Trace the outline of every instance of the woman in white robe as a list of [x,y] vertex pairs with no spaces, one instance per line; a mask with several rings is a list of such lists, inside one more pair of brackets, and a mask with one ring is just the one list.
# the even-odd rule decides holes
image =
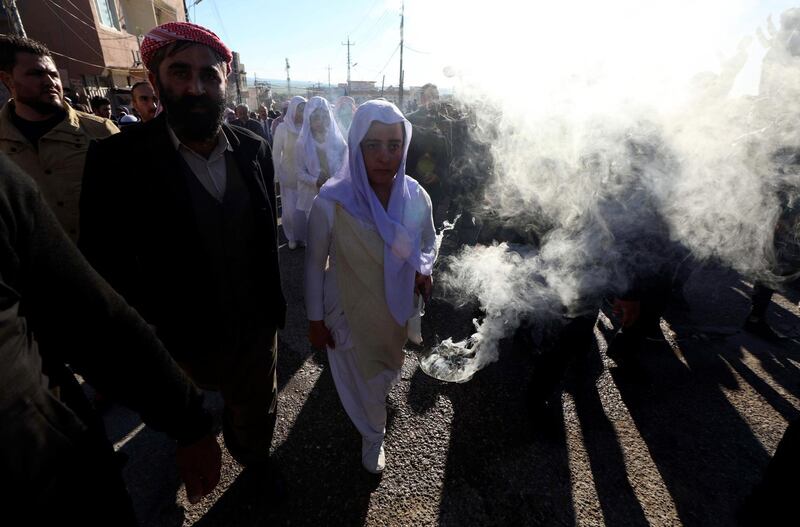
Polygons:
[[347,96],[341,96],[336,101],[334,109],[337,124],[344,137],[348,134],[356,108],[355,100],[351,97]]
[[304,97],[296,96],[291,99],[284,119],[275,130],[272,149],[275,176],[280,185],[281,205],[281,221],[288,244],[289,249],[295,249],[297,245],[305,243],[305,237],[306,211],[297,208],[298,196],[298,186],[297,167],[295,155],[296,144],[303,121],[304,109],[307,101]]
[[309,328],[309,339],[314,347],[327,349],[331,372],[341,401],[348,415],[362,437],[362,465],[370,472],[379,474],[385,467],[384,441],[386,420],[386,396],[399,378],[403,362],[408,320],[416,313],[414,295],[420,294],[427,298],[432,288],[431,274],[435,256],[435,236],[429,196],[417,182],[405,174],[405,160],[411,136],[411,126],[394,104],[384,101],[370,101],[358,107],[350,129],[348,167],[323,187],[310,212],[305,270],[305,297]]
[[321,97],[315,96],[310,99],[305,110],[302,128],[297,142],[296,155],[298,182],[298,208],[309,213],[314,199],[325,182],[346,167],[347,145],[333,116],[331,107],[327,100]]

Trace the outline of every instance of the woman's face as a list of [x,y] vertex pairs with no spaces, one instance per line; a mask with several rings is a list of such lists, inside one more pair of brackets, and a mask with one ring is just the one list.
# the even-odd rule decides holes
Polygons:
[[370,184],[374,186],[382,186],[391,185],[402,161],[403,155],[403,123],[388,124],[375,121],[371,125],[360,144],[365,166]]
[[311,115],[309,119],[309,123],[311,131],[316,137],[324,138],[327,133],[330,122],[329,112],[324,108],[317,108]]
[[294,119],[294,122],[297,127],[301,127],[303,123],[304,111],[305,107],[305,103],[300,103],[296,108]]

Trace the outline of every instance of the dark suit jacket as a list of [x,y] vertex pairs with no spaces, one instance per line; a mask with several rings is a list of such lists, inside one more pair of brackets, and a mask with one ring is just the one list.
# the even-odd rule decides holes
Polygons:
[[[201,351],[219,348],[221,335],[219,328],[222,307],[215,295],[215,285],[198,231],[185,173],[188,168],[169,138],[165,115],[92,145],[87,154],[81,198],[81,232],[79,246],[96,269],[152,324],[172,355],[179,360],[189,359]],[[265,141],[247,130],[223,125],[223,130],[233,149],[233,156],[250,192],[258,237],[265,241],[257,247],[258,268],[264,270],[256,287],[270,317],[265,323],[282,328],[285,316],[285,301],[281,291],[277,246],[277,222],[273,167],[269,147]]]
[[[4,155],[0,154],[0,485],[4,507],[0,523],[17,524],[13,519],[24,516],[24,524],[43,524],[42,516],[76,517],[82,503],[72,502],[76,510],[53,510],[53,503],[61,503],[65,484],[82,479],[69,471],[86,470],[94,476],[100,474],[90,463],[108,462],[102,449],[88,436],[87,423],[52,395],[43,376],[39,344],[50,353],[51,358],[69,361],[93,386],[140,413],[147,424],[189,444],[211,431],[211,417],[202,409],[202,395],[170,357],[143,319],[93,270],[71,242],[42,197],[34,181]],[[94,496],[86,499],[85,506],[91,507]],[[109,516],[104,523],[116,523]]]
[[248,118],[245,122],[239,119],[230,122],[231,125],[241,127],[249,130],[259,136],[265,139],[268,139],[265,133],[264,127],[262,125],[260,121],[253,119]]

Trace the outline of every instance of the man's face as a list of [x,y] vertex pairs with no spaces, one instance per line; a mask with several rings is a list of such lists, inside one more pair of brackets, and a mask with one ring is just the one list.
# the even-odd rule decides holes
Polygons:
[[265,122],[268,118],[268,113],[266,108],[262,106],[259,110],[259,119]]
[[369,182],[374,186],[382,186],[391,185],[402,161],[403,155],[403,123],[387,124],[375,121],[370,126],[360,145]]
[[103,105],[99,106],[95,112],[96,115],[107,119],[111,117],[111,108],[110,104],[101,104]]
[[168,121],[178,134],[190,140],[207,140],[213,138],[219,131],[225,107],[226,78],[228,69],[224,62],[220,62],[211,49],[205,45],[197,44],[188,47],[164,59],[160,65],[158,79],[150,72],[150,83],[155,83],[156,91],[167,114]]
[[235,110],[236,115],[237,119],[241,120],[242,121],[247,121],[249,117],[247,109],[242,107],[237,107]]
[[16,102],[26,105],[45,117],[63,109],[63,92],[60,77],[52,58],[45,56],[39,56],[29,53],[21,52],[16,54],[16,63],[11,73],[2,73],[3,80],[9,87]]
[[438,90],[434,88],[427,88],[421,93],[420,98],[420,103],[422,106],[426,106],[438,100],[439,99]]
[[142,121],[146,122],[154,118],[158,103],[158,99],[155,95],[153,88],[147,84],[143,84],[136,87],[132,94],[132,105],[141,117]]

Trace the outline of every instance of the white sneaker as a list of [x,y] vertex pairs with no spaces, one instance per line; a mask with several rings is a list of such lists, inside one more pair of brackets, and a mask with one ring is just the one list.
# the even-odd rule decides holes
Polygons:
[[373,443],[369,442],[362,438],[362,464],[367,471],[373,474],[380,474],[385,469],[385,454],[383,442],[383,439]]
[[291,250],[295,250],[297,247],[297,243],[294,241],[288,241],[288,248]]

